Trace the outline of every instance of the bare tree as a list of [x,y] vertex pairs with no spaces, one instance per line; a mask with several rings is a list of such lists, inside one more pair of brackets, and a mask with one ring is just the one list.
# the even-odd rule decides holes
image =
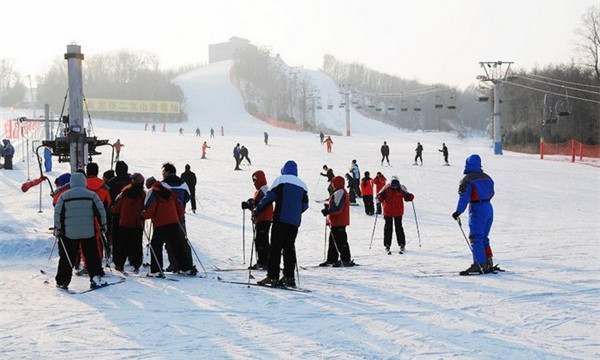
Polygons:
[[582,64],[593,69],[595,73],[596,82],[600,85],[600,8],[597,6],[590,6],[582,17],[582,27],[577,29],[576,32],[580,39],[576,46],[577,46],[577,52],[581,59]]

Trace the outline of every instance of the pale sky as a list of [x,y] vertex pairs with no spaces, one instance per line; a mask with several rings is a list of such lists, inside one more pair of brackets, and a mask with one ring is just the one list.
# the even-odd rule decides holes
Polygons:
[[570,62],[574,55],[575,29],[581,26],[581,17],[589,6],[600,5],[600,0],[507,0],[501,1],[467,0],[295,0],[193,0],[189,1],[125,0],[82,1],[60,0],[0,0],[0,57],[13,60],[16,68],[23,76],[43,74],[54,59],[61,58],[66,51],[66,45],[74,42],[82,46],[82,52],[87,56],[110,51],[126,49],[152,52],[159,56],[162,68],[208,62],[208,44],[227,41],[232,36],[247,38],[254,44],[269,47],[290,65],[316,69],[322,66],[323,55],[328,53],[343,61],[361,63],[373,69],[426,83],[440,82],[462,86],[473,81],[480,72],[478,61],[515,61],[515,67],[530,69],[536,65]]

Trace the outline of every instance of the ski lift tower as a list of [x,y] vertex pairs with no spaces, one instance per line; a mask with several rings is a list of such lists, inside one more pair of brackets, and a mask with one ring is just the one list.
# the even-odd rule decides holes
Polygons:
[[[480,66],[484,69],[485,76],[477,76],[478,80],[483,81],[489,81],[493,84],[494,92],[493,128],[494,144],[494,154],[498,155],[502,155],[501,124],[500,97],[503,82],[507,79],[508,72],[511,65],[515,62],[497,61],[492,62],[480,62]],[[502,67],[504,65],[508,65],[504,71]]]
[[340,94],[344,96],[345,108],[345,116],[346,122],[345,120],[346,130],[346,136],[351,136],[350,117],[350,100],[349,95],[350,97],[351,92],[349,88],[343,84],[339,87],[341,88],[339,92]]

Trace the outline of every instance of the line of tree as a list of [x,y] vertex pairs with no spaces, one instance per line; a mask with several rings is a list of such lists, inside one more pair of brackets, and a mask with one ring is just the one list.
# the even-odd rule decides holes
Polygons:
[[26,87],[22,80],[21,74],[15,70],[13,62],[7,59],[0,59],[0,106],[6,107],[10,106],[17,107],[23,107],[26,91]]
[[[149,53],[125,51],[119,51],[85,57],[84,63],[83,80],[84,98],[105,98],[131,100],[149,100],[176,101],[183,104],[186,100],[181,88],[172,82],[175,77],[180,74],[180,71],[170,70],[160,70],[157,56]],[[67,62],[63,59],[56,59],[47,72],[43,75],[37,78],[37,104],[49,103],[52,109],[61,109],[68,89]],[[187,115],[184,111],[179,114],[119,113],[115,112],[95,112],[91,116],[118,120],[135,121],[187,121]]]

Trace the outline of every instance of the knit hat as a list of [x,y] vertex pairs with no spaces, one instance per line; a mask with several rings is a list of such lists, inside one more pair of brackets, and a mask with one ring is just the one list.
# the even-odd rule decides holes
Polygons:
[[152,184],[157,180],[155,178],[151,176],[152,177],[147,178],[145,182],[146,187],[149,188],[153,185]]
[[133,183],[144,183],[144,178],[141,174],[136,172],[137,173],[135,173],[131,175],[131,179]]

